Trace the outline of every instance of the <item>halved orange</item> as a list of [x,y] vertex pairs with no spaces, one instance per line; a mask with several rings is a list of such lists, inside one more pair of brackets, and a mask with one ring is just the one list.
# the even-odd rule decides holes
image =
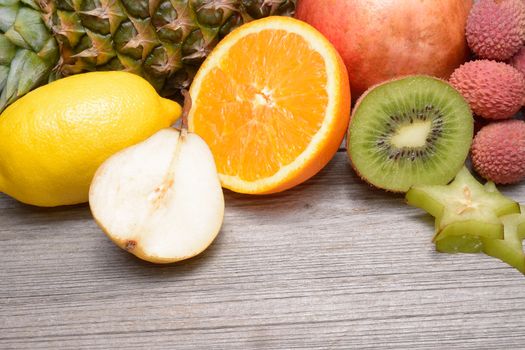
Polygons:
[[342,60],[335,49],[322,34],[304,22],[289,17],[269,17],[243,25],[225,37],[208,57],[197,74],[190,89],[193,105],[189,115],[189,129],[202,137],[212,150],[223,187],[242,193],[264,194],[282,191],[301,183],[316,174],[334,155],[341,143],[348,125],[350,113],[350,89],[346,70]]

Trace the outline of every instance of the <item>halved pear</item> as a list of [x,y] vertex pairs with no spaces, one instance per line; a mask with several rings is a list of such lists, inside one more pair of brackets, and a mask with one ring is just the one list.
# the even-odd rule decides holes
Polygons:
[[224,212],[224,199],[213,156],[207,145],[198,135],[174,129],[168,128],[160,131],[145,141],[122,151],[109,158],[98,170],[91,185],[89,199],[91,210],[96,221],[111,240],[123,249],[147,261],[158,263],[171,263],[192,257],[200,253],[210,245],[217,235],[222,224]]

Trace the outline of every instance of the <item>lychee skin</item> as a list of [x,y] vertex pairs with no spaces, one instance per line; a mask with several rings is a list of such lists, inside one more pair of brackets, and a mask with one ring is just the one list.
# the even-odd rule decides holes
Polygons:
[[489,124],[482,129],[475,137],[471,149],[471,155],[474,168],[481,176],[490,181],[500,184],[509,184],[518,182],[525,178],[525,122],[520,120],[507,120],[501,122]]
[[450,82],[463,96],[469,103],[474,113],[479,116],[489,119],[506,119],[511,117],[519,111],[525,100],[525,78],[523,74],[509,64],[486,60],[478,60],[465,63],[454,71],[450,78]]
[[479,0],[473,7],[468,17],[466,29],[466,37],[469,46],[476,55],[481,58],[494,60],[505,61],[511,58],[523,45],[525,41],[525,4],[523,0]]
[[525,46],[523,46],[511,59],[508,64],[510,64],[518,70],[525,76]]

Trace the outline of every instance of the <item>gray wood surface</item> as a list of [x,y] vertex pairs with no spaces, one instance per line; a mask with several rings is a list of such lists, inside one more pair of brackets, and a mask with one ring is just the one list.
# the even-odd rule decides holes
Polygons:
[[[39,209],[22,205],[0,194],[0,349],[299,349],[376,349],[514,349],[525,348],[525,277],[503,263],[483,255],[447,255],[436,253],[431,242],[432,220],[417,209],[406,206],[402,197],[372,189],[357,179],[347,163],[345,153],[338,153],[333,161],[317,176],[303,185],[279,195],[255,197],[226,193],[226,215],[223,229],[214,244],[199,257],[173,265],[159,266],[143,262],[113,245],[93,222],[87,206],[51,209]],[[525,203],[525,186],[503,187],[505,193]]]

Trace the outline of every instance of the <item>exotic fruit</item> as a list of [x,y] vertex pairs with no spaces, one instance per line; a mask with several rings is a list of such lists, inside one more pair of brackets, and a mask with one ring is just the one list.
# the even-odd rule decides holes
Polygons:
[[525,122],[518,120],[510,120],[491,124],[483,128],[476,136],[473,142],[471,151],[472,155],[472,162],[475,169],[479,174],[488,180],[501,184],[507,184],[519,182],[525,177]]
[[479,253],[483,248],[483,243],[487,241],[500,240],[506,239],[505,228],[506,224],[499,218],[503,216],[520,213],[520,207],[518,203],[500,193],[492,182],[488,182],[484,185],[478,182],[464,166],[449,185],[415,185],[406,194],[407,204],[423,209],[436,218],[434,240],[437,251],[449,253]]
[[184,0],[102,0],[80,1],[38,0],[0,0],[0,112],[10,103],[39,85],[68,75],[97,70],[123,70],[143,76],[164,96],[173,94],[182,87],[188,87],[199,65],[220,40],[232,30],[248,21],[272,15],[290,15],[294,13],[296,0]]
[[472,0],[450,0],[430,1],[412,0],[396,1],[374,0],[344,0],[334,1],[300,0],[297,5],[296,17],[310,23],[324,34],[335,46],[343,58],[348,70],[354,101],[370,86],[398,76],[413,74],[425,74],[447,79],[457,66],[464,62],[468,54],[468,49],[465,37],[465,27]]
[[406,192],[412,185],[424,185],[447,184],[463,166],[469,151],[473,133],[473,117],[467,102],[450,84],[436,78],[425,76],[410,76],[382,83],[368,90],[357,102],[350,121],[347,138],[347,151],[353,167],[362,179],[376,187],[395,192]]
[[481,58],[502,61],[508,60],[518,51],[525,41],[525,2],[522,0],[479,0],[474,6],[468,18],[466,30],[466,35],[469,46],[477,56]]
[[466,98],[475,114],[488,119],[503,119],[510,118],[519,111],[525,99],[525,78],[518,70],[507,64],[488,60],[478,60],[469,62],[463,65],[454,72],[450,79],[450,83]]

